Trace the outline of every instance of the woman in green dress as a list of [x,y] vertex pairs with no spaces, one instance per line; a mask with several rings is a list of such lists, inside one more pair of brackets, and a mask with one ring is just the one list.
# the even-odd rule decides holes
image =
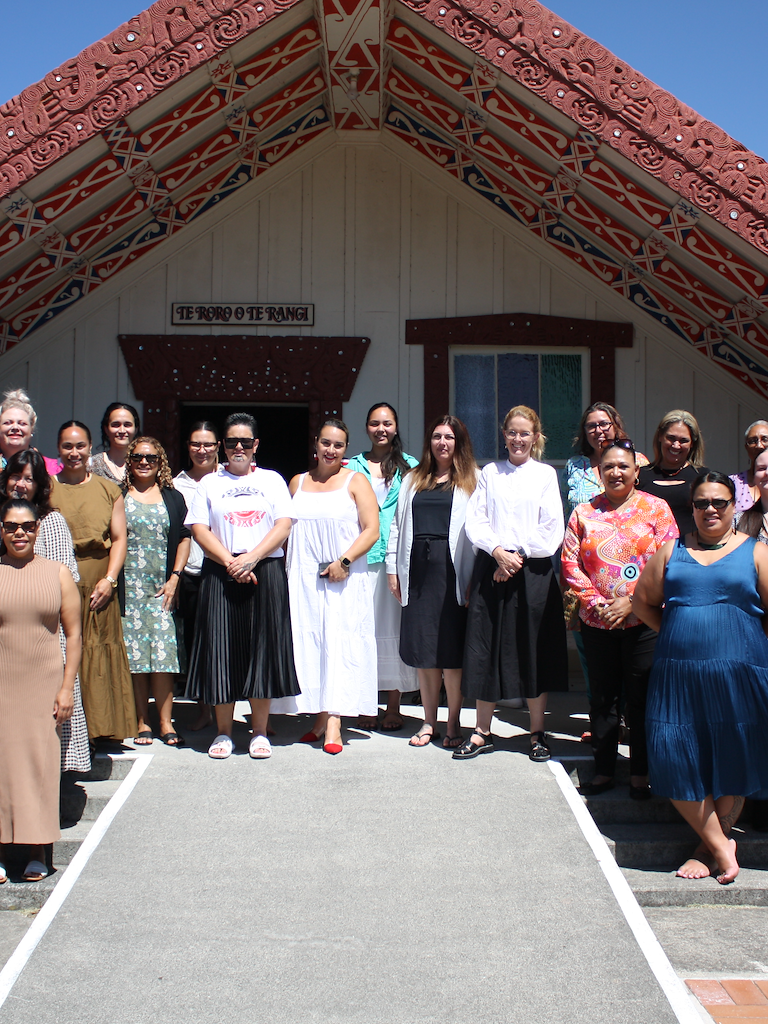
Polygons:
[[125,504],[128,538],[125,566],[126,596],[123,634],[133,681],[138,727],[134,743],[141,745],[151,744],[154,738],[148,708],[150,688],[158,711],[160,739],[168,745],[179,747],[184,742],[172,726],[173,676],[180,671],[174,610],[177,603],[177,587],[190,551],[190,532],[184,525],[187,509],[183,496],[174,487],[166,453],[158,441],[150,437],[138,437],[132,441],[127,451]]

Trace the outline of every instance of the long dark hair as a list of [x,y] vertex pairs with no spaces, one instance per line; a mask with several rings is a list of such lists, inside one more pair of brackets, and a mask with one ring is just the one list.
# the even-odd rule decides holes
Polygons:
[[100,424],[101,440],[101,446],[105,451],[109,449],[109,439],[106,430],[112,413],[120,409],[125,409],[130,413],[134,421],[135,429],[135,438],[141,433],[140,418],[136,409],[131,405],[127,403],[118,401],[109,404],[104,413]]
[[[9,477],[13,475],[21,475],[28,464],[31,468],[32,478],[37,486],[34,503],[39,508],[39,519],[43,518],[53,510],[50,501],[52,485],[50,476],[47,470],[43,456],[33,448],[15,453],[9,460],[0,474],[0,500],[9,498],[7,491]],[[25,499],[11,499],[15,500],[27,500]]]
[[436,482],[436,463],[431,446],[432,435],[438,426],[443,425],[449,426],[455,437],[455,447],[450,482],[452,487],[457,487],[471,495],[476,487],[477,477],[477,466],[469,433],[463,422],[455,416],[445,415],[436,418],[430,425],[425,434],[420,463],[409,472],[414,491],[418,492],[433,489],[439,486]]
[[404,457],[401,439],[399,433],[399,424],[397,412],[389,402],[379,402],[372,405],[368,411],[365,421],[367,426],[373,412],[380,408],[386,408],[390,411],[395,422],[396,431],[392,439],[390,450],[381,462],[382,476],[389,485],[395,475],[399,471],[402,477],[410,468]]

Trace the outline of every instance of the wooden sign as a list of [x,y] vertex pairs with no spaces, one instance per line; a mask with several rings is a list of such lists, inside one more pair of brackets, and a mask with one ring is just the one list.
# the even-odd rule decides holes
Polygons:
[[171,307],[171,324],[181,326],[205,326],[216,324],[266,325],[270,324],[286,326],[314,326],[314,304],[232,303],[203,304],[188,302],[174,302]]

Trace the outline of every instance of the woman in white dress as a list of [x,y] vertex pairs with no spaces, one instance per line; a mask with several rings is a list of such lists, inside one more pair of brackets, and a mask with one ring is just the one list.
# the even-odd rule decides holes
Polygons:
[[315,742],[325,737],[324,751],[333,755],[342,752],[341,716],[376,715],[378,704],[377,655],[372,587],[365,557],[379,537],[379,511],[374,492],[363,474],[343,468],[342,462],[348,446],[349,433],[345,424],[336,418],[324,421],[316,441],[317,466],[291,480],[293,528],[288,561],[289,591],[295,662],[302,694],[295,698],[295,711],[317,715],[311,731],[302,737],[302,742]]

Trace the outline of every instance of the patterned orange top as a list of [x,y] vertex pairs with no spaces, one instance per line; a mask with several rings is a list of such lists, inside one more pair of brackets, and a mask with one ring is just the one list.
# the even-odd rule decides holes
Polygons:
[[[674,517],[666,501],[645,492],[637,491],[629,504],[617,511],[612,508],[603,492],[590,501],[577,506],[569,518],[562,549],[562,576],[564,583],[577,594],[580,604],[580,619],[592,627],[607,628],[594,610],[607,599],[632,595],[636,582],[646,563],[665,541],[677,538],[679,534]],[[624,622],[622,628],[637,626],[641,621],[631,613]]]

